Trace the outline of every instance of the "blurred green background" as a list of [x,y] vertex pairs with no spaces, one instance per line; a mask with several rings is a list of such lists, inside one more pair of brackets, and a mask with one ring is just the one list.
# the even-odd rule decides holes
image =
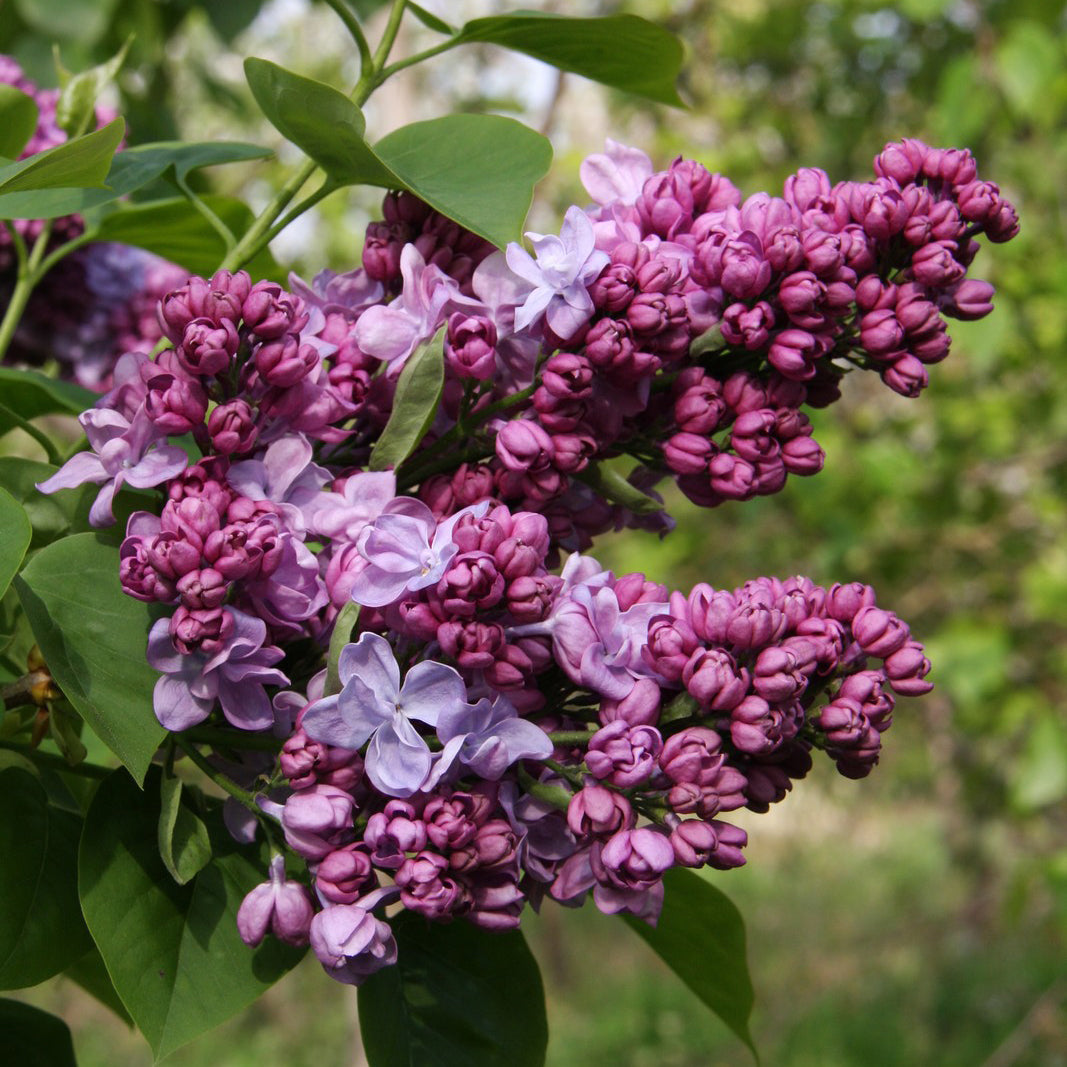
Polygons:
[[[746,917],[757,1000],[753,1031],[767,1065],[958,1065],[1050,1067],[1067,1064],[1067,723],[1067,375],[1063,374],[1067,307],[1067,37],[1063,4],[1038,0],[910,0],[890,6],[869,0],[636,0],[630,4],[557,3],[568,14],[631,10],[675,29],[691,51],[682,87],[693,108],[685,114],[631,100],[490,51],[467,50],[408,73],[367,108],[376,132],[457,107],[518,114],[550,135],[557,162],[531,219],[552,229],[568,202],[584,202],[576,165],[608,136],[645,148],[660,166],[682,153],[730,176],[744,192],[775,191],[797,166],[821,166],[835,179],[864,177],[882,144],[906,136],[973,149],[983,177],[995,180],[1018,207],[1023,232],[1009,245],[983,249],[972,272],[997,284],[997,310],[984,322],[952,325],[953,351],[920,399],[904,400],[875,382],[847,380],[844,402],[816,415],[816,435],[827,451],[826,471],[772,497],[703,513],[672,499],[679,526],[665,542],[638,533],[602,542],[601,560],[684,587],[699,579],[729,588],[759,574],[808,574],[818,582],[868,580],[926,643],[938,688],[923,701],[901,701],[880,767],[865,783],[840,780],[827,760],[769,815],[743,819],[751,838],[748,867],[715,878]],[[120,105],[130,117],[132,140],[227,135],[273,143],[242,82],[240,57],[255,53],[340,85],[355,78],[355,58],[328,9],[296,0],[195,3],[184,0],[6,0],[0,6],[0,51],[13,52],[42,83],[48,83],[52,37],[71,69],[109,54],[131,31],[137,34]],[[619,923],[587,910],[549,910],[528,926],[549,990],[552,1066],[695,1067],[748,1062],[744,1051]],[[360,1064],[353,995],[324,979],[311,961],[241,1017],[169,1059],[175,1065]],[[360,234],[379,198],[337,195],[274,246],[278,260],[306,274],[358,264]],[[62,1013],[73,1026],[82,1066],[150,1063],[144,1043],[73,987],[52,983],[25,994]],[[259,203],[293,157],[284,151],[275,165],[218,172],[226,188]],[[435,7],[453,21],[524,5],[455,1]],[[402,42],[411,52],[427,45],[417,26]]]

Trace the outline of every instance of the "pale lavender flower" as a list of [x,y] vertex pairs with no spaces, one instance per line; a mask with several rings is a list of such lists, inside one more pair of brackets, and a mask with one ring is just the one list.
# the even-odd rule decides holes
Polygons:
[[274,725],[274,715],[263,685],[288,685],[288,678],[273,666],[283,658],[283,651],[273,646],[263,646],[267,636],[266,623],[233,608],[227,608],[234,622],[233,633],[217,653],[196,652],[184,656],[176,649],[169,630],[170,620],[161,618],[153,626],[148,637],[147,658],[151,666],[163,675],[154,686],[153,705],[157,719],[167,730],[180,731],[204,721],[218,702],[227,720],[236,727],[248,730],[264,730]]
[[305,711],[301,725],[313,740],[354,751],[369,743],[364,765],[367,777],[382,794],[400,798],[409,797],[423,786],[431,770],[432,756],[425,740],[411,723],[413,719],[436,727],[439,716],[467,703],[466,686],[455,669],[434,661],[423,661],[410,668],[401,687],[399,666],[388,642],[378,634],[363,633],[357,643],[346,645],[339,656],[338,671],[343,687],[340,693],[317,701]]
[[251,947],[256,947],[262,942],[268,930],[281,940],[294,945],[307,945],[308,934],[314,911],[310,896],[306,888],[299,883],[286,880],[283,857],[276,854],[270,862],[269,881],[256,887],[246,895],[239,908],[236,919],[239,933],[243,941]]
[[580,208],[572,206],[568,210],[559,236],[527,232],[526,236],[532,244],[536,259],[515,243],[509,244],[506,253],[507,266],[531,288],[515,315],[515,330],[524,330],[544,317],[549,328],[561,339],[571,338],[595,311],[587,287],[610,262],[609,255],[595,248],[595,236],[592,222]]
[[394,471],[363,472],[350,475],[339,492],[321,492],[304,508],[310,530],[332,540],[339,539],[345,542],[355,542],[364,528],[379,516],[396,495],[396,480]]
[[374,891],[357,903],[332,905],[317,913],[312,920],[310,928],[310,945],[327,973],[335,979],[346,984],[359,985],[373,973],[397,961],[397,946],[389,924],[371,914],[374,908],[392,902],[400,895],[395,886]]
[[102,486],[89,514],[90,525],[101,527],[113,524],[112,500],[124,482],[138,488],[148,488],[177,477],[188,466],[188,457],[180,447],[163,445],[153,448],[158,436],[158,431],[142,407],[131,421],[116,411],[96,407],[85,412],[78,418],[94,451],[77,453],[52,477],[36,485],[39,491],[48,494],[60,489],[77,487],[89,481]]
[[280,438],[271,443],[259,458],[241,461],[231,465],[227,474],[228,483],[242,495],[254,501],[267,500],[277,505],[289,528],[302,537],[306,528],[310,507],[317,497],[321,488],[331,480],[331,472],[313,462],[312,446],[302,434],[291,434]]
[[646,180],[653,175],[653,167],[650,159],[642,150],[626,146],[609,138],[606,142],[606,153],[595,153],[586,158],[580,166],[580,178],[588,193],[597,204],[607,207],[617,203],[627,206],[633,205],[640,195]]

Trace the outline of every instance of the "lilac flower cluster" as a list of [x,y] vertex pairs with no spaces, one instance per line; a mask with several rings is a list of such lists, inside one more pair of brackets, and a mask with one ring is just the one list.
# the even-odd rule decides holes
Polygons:
[[[970,155],[904,142],[879,155],[874,183],[832,185],[820,171],[799,171],[779,197],[742,197],[728,181],[684,160],[655,175],[645,154],[615,145],[582,166],[594,208],[568,210],[560,235],[530,234],[532,250],[495,251],[406,194],[390,194],[358,270],[280,285],[226,272],[191,278],[159,300],[158,326],[171,346],[154,358],[131,351],[116,364],[111,390],[81,419],[91,445],[40,487],[47,492],[91,482],[101,487],[90,519],[107,525],[120,486],[160,487],[162,506],[128,517],[119,578],[128,595],[169,607],[147,639],[159,722],[204,744],[266,731],[278,739],[278,764],[251,781],[264,824],[307,865],[308,878],[288,876],[280,855],[240,912],[242,937],[308,941],[333,977],[356,983],[397,958],[385,906],[497,928],[514,927],[526,902],[584,900],[656,922],[669,867],[743,864],[746,833],[722,817],[744,806],[759,813],[783,798],[823,749],[846,777],[863,778],[877,761],[896,694],[920,695],[930,688],[923,648],[868,587],[759,578],[732,592],[699,585],[685,595],[633,574],[617,577],[577,550],[614,522],[669,527],[667,516],[639,517],[616,505],[599,459],[627,452],[640,462],[631,487],[647,491],[668,472],[694,500],[709,506],[779,489],[789,473],[814,473],[823,460],[801,406],[831,402],[845,365],[876,368],[890,387],[909,393],[948,348],[942,313],[974,317],[989,311],[989,286],[963,277],[978,233],[1003,241],[1015,231],[1014,213],[992,185],[978,181]],[[398,380],[413,353],[443,327],[444,396],[421,443],[395,470],[372,470],[371,451],[394,412]]]
[[[112,243],[95,243],[76,250],[51,269],[32,294],[6,356],[6,362],[36,366],[55,360],[61,376],[97,392],[108,388],[116,361],[126,351],[151,350],[162,335],[155,316],[158,300],[185,279],[186,271],[136,247]],[[12,57],[0,54],[0,84],[11,85],[32,98],[38,109],[38,126],[19,158],[24,158],[66,142],[68,136],[56,123],[57,90],[42,90],[29,80]],[[0,307],[6,304],[15,283],[17,267],[12,230],[30,247],[43,231],[43,220],[14,220],[0,224]],[[80,216],[72,215],[53,220],[48,247],[49,252],[79,236],[84,227]],[[98,121],[105,122],[113,116],[98,108]]]

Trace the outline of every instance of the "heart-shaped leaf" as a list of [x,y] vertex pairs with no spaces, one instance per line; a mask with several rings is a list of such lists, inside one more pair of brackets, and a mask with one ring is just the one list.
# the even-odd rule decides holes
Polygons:
[[125,596],[119,581],[117,551],[93,533],[83,533],[61,539],[40,550],[15,580],[16,589],[49,669],[67,698],[138,782],[142,782],[151,759],[165,735],[152,710],[153,689],[158,676],[144,658],[148,632],[160,609]]
[[491,932],[461,921],[450,924],[431,923],[409,911],[391,921],[398,944],[398,964],[379,971],[360,988],[358,998],[361,1029],[369,1067],[408,1067],[431,1064],[438,1067],[543,1067],[547,1042],[547,1026],[542,985],[537,965],[519,931]]
[[10,989],[34,985],[64,970],[93,947],[78,906],[76,857],[82,821],[76,815],[50,807],[44,788],[33,775],[18,767],[8,767],[0,772],[0,892],[0,989]]
[[160,815],[158,769],[153,768],[142,793],[125,772],[118,771],[101,784],[88,812],[79,856],[79,883],[84,914],[117,992],[159,1059],[245,1008],[298,961],[303,953],[270,939],[253,951],[240,940],[235,915],[245,895],[266,878],[256,850],[240,849],[221,827],[221,814],[211,822],[214,857],[186,886],[176,885],[162,862],[157,847],[157,827]]

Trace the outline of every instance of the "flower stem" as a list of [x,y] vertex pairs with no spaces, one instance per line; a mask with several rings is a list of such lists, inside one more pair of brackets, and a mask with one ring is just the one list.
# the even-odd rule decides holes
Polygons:
[[221,789],[235,799],[259,818],[264,814],[256,803],[255,796],[250,792],[241,788],[224,775],[217,771],[196,748],[193,743],[182,734],[174,734],[174,741],[200,770]]

